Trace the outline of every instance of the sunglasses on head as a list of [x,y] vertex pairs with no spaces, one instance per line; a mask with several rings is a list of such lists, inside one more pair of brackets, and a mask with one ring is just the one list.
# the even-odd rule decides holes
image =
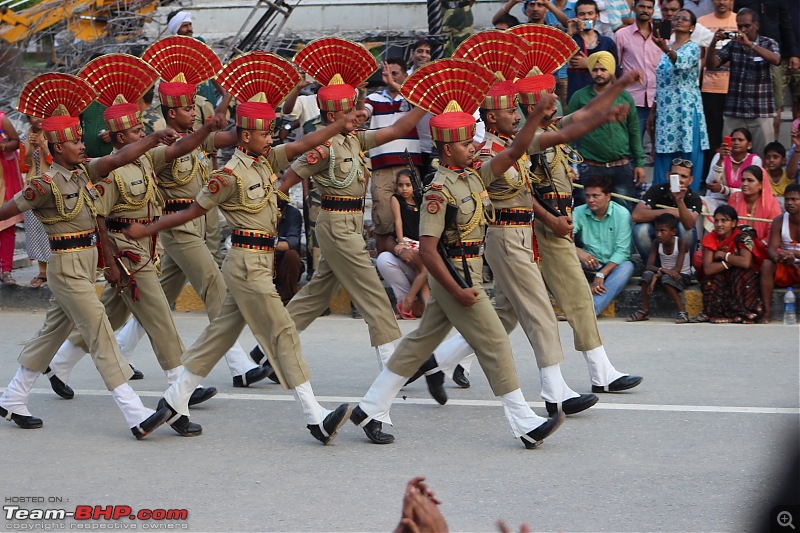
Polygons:
[[677,166],[679,166],[687,168],[692,168],[693,164],[691,160],[684,159],[678,158],[676,158],[672,160],[672,165]]

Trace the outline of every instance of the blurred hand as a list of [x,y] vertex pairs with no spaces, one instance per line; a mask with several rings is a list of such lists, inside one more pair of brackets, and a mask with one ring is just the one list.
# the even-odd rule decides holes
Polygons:
[[170,128],[165,129],[154,132],[161,143],[169,146],[178,140],[180,136],[175,130]]
[[477,297],[478,293],[476,289],[470,287],[466,288],[460,288],[459,292],[455,295],[453,295],[457,302],[464,307],[471,307],[477,303]]

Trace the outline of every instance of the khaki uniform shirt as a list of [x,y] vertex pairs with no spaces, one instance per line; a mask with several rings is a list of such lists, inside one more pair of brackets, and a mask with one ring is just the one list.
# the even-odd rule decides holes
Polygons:
[[[153,149],[149,152],[152,157],[153,165],[157,175],[158,185],[163,195],[165,200],[174,199],[194,199],[207,182],[210,171],[210,160],[207,154],[217,149],[214,143],[214,134],[210,134],[203,142],[200,147],[185,155],[169,163],[166,162],[166,152],[167,146],[160,146]],[[196,165],[197,170],[194,176],[189,179]]]
[[[532,209],[532,201],[530,167],[530,157],[525,153],[520,159],[501,176],[495,177],[486,183],[487,191],[495,209],[509,208]],[[479,150],[477,162],[472,166],[478,169],[511,144],[512,139],[504,139],[487,130],[484,141]]]
[[117,169],[96,185],[99,195],[97,204],[98,214],[110,219],[121,218],[152,218],[160,215],[159,194],[155,185],[155,174],[150,157],[146,154],[135,161]]
[[[313,178],[320,196],[333,196],[362,198],[365,194],[368,177],[364,152],[377,146],[375,139],[376,130],[355,132],[337,135],[322,145],[308,152],[297,159],[292,165],[292,169],[302,178]],[[351,173],[355,171],[355,177],[350,184],[342,186],[335,182],[343,183]],[[333,180],[330,175],[331,159],[333,163]]]
[[[562,194],[572,195],[573,184],[569,171],[569,164],[560,146],[547,148],[544,152],[547,160],[550,165],[551,169],[552,178],[558,192]],[[532,164],[537,164],[541,150],[539,144],[540,136],[546,130],[541,130],[536,133],[532,142],[527,151],[532,158]],[[549,187],[550,184],[541,168],[535,168],[533,180],[537,187]],[[569,115],[562,118],[555,123],[555,128],[560,129],[569,126],[572,122],[572,116]]]
[[97,190],[91,182],[101,180],[96,167],[99,160],[95,159],[81,166],[73,172],[54,162],[50,170],[35,178],[21,191],[16,194],[13,199],[19,210],[23,212],[33,210],[37,217],[41,219],[63,218],[72,214],[80,204],[81,207],[71,220],[63,220],[49,223],[43,220],[43,227],[48,235],[53,235],[94,231],[97,226],[94,213]]
[[[214,173],[208,183],[196,197],[198,204],[206,210],[217,206],[221,208],[232,229],[255,230],[273,235],[277,234],[277,226],[279,210],[273,184],[277,178],[275,170],[284,168],[290,164],[285,154],[285,144],[272,149],[265,158],[254,159],[237,149],[229,162],[221,169]],[[250,210],[241,209],[244,205]]]

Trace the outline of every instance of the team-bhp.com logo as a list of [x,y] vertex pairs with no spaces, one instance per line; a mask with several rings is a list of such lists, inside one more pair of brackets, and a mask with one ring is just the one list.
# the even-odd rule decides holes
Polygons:
[[[79,521],[98,521],[102,520],[119,521],[127,520],[132,521],[152,521],[156,523],[144,523],[140,525],[144,529],[174,529],[186,527],[186,524],[174,524],[173,521],[185,521],[188,517],[188,509],[142,509],[135,512],[130,506],[122,505],[96,506],[84,505],[77,505],[74,510],[58,509],[28,509],[15,505],[5,505],[3,508],[5,520],[24,521],[40,520],[45,521],[62,521],[68,519]],[[70,524],[70,528],[80,529],[91,526],[79,522]],[[132,523],[133,528],[137,527]]]

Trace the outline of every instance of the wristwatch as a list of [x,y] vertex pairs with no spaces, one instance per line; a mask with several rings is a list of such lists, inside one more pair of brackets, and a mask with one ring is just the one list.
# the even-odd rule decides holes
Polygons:
[[605,274],[601,272],[597,272],[595,275],[595,278],[604,279],[605,279]]

